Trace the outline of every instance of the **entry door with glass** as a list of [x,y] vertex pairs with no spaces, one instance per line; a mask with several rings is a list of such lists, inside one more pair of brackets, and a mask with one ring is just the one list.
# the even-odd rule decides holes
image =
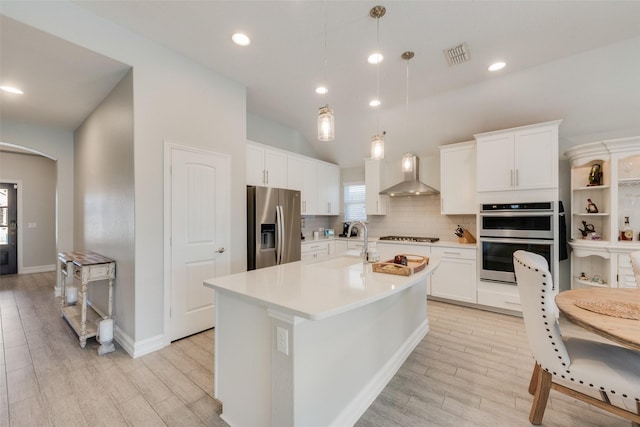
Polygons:
[[12,183],[0,183],[0,275],[17,274],[17,200],[17,185]]

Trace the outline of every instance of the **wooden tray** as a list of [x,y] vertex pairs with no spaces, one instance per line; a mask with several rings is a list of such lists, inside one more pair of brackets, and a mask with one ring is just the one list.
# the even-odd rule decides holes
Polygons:
[[407,258],[407,266],[399,264],[395,264],[393,259],[383,262],[372,263],[372,267],[374,272],[398,275],[409,276],[424,269],[429,262],[429,257],[407,254],[401,254]]

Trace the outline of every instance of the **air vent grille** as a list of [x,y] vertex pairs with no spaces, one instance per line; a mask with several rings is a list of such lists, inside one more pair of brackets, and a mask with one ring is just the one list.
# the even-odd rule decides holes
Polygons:
[[470,60],[470,53],[468,47],[466,43],[462,43],[458,45],[448,49],[444,49],[444,54],[446,58],[449,65],[451,66],[459,64]]

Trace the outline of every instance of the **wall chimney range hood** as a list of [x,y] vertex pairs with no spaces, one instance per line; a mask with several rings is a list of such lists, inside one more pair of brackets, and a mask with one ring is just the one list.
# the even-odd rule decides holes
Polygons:
[[[419,157],[412,155],[403,159],[404,181],[401,182],[378,193],[382,195],[397,196],[407,196],[426,195],[439,194],[439,191],[423,183],[419,179]],[[409,162],[408,166],[404,163]]]

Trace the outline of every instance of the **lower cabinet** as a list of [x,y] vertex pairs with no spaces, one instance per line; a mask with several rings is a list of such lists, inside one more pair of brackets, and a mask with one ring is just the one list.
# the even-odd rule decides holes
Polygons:
[[332,241],[311,241],[307,242],[301,242],[301,261],[312,260],[316,260],[331,256],[331,248],[335,242]]
[[476,264],[476,248],[446,247],[431,247],[431,253],[441,255],[441,260],[440,265],[433,273],[431,279],[431,296],[470,303],[477,303]]
[[517,286],[497,283],[480,281],[478,285],[477,298],[477,303],[481,305],[507,310],[521,312],[522,310],[519,294]]
[[629,252],[624,254],[618,254],[618,271],[617,275],[618,279],[618,288],[640,288],[640,283],[637,283],[631,263],[631,258]]
[[329,252],[332,255],[342,255],[346,253],[347,251],[347,242],[342,240],[335,240],[331,243],[333,243],[333,250]]

